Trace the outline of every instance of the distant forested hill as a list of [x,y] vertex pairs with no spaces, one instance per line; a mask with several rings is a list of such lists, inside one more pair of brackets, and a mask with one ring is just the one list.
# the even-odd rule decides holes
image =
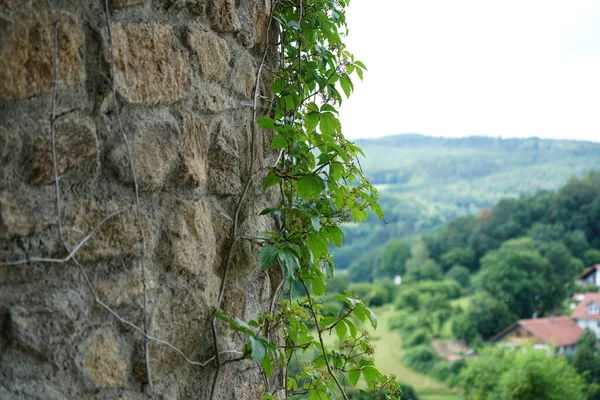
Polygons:
[[337,268],[344,269],[353,261],[369,252],[377,253],[377,247],[393,238],[404,237],[432,230],[460,216],[476,213],[497,203],[500,199],[534,193],[543,190],[557,190],[571,177],[581,177],[593,169],[600,169],[600,143],[562,140],[544,140],[535,138],[519,139],[505,139],[485,137],[473,137],[454,139],[438,138],[412,134],[386,137],[372,140],[358,140],[357,144],[364,150],[367,158],[361,159],[361,165],[367,175],[380,189],[381,205],[385,213],[385,224],[373,217],[359,226],[350,225],[345,228],[344,248],[335,250]]

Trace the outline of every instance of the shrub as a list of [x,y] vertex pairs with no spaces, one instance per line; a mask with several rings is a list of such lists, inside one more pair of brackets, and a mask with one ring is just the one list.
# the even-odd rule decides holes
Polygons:
[[328,294],[335,294],[342,293],[349,289],[350,283],[349,278],[347,274],[335,274],[337,275],[326,282],[326,286]]
[[395,304],[397,309],[404,309],[416,311],[420,308],[420,294],[419,290],[415,287],[411,286],[402,286],[398,291]]
[[418,329],[411,334],[402,336],[402,344],[404,348],[414,347],[416,346],[430,343],[431,338],[427,330],[423,329]]
[[401,397],[401,400],[420,400],[415,390],[411,385],[403,383],[399,383],[400,386],[402,391]]
[[432,369],[438,360],[437,354],[431,345],[420,345],[406,350],[403,356],[402,360],[404,364],[416,371],[425,373]]
[[457,282],[464,288],[468,287],[470,282],[471,277],[469,269],[461,265],[453,265],[450,269],[446,274],[446,279],[453,280]]

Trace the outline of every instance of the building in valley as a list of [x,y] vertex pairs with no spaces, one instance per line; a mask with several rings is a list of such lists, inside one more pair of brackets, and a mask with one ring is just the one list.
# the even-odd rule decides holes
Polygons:
[[580,328],[592,331],[596,336],[599,341],[600,339],[600,293],[585,293],[583,300],[578,303],[571,316],[577,323]]
[[584,331],[572,318],[565,316],[556,317],[529,319],[520,320],[507,328],[490,339],[490,342],[496,342],[514,348],[526,344],[532,343],[535,348],[547,349],[549,352],[552,346],[554,346],[558,355],[569,354],[573,354],[576,350],[578,341]]
[[600,288],[600,264],[595,264],[586,269],[584,272],[577,277],[577,282],[580,286],[584,286],[593,285]]

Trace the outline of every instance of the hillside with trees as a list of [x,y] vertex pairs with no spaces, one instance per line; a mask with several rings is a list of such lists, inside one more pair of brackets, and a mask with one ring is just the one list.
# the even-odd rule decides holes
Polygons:
[[371,258],[381,253],[377,248],[391,240],[431,231],[459,217],[476,214],[495,205],[502,199],[534,194],[540,191],[553,191],[559,189],[570,177],[581,177],[593,169],[600,169],[600,143],[561,140],[523,139],[500,139],[485,137],[474,137],[455,139],[436,138],[418,135],[397,135],[374,140],[360,140],[356,142],[364,150],[366,157],[360,160],[363,170],[380,192],[380,204],[385,213],[384,222],[371,218],[360,225],[346,225],[345,230],[344,246],[334,252],[338,269],[348,268],[351,263],[368,252]]
[[[592,264],[600,264],[600,171],[591,171],[580,178],[572,177],[558,191],[544,191],[515,198],[506,198],[474,215],[460,217],[431,232],[409,240],[396,237],[378,249],[377,257],[367,254],[351,264],[347,274],[341,274],[328,284],[328,291],[335,292],[346,286],[373,307],[384,307],[385,323],[401,337],[401,355],[397,356],[398,370],[408,368],[445,384],[469,399],[509,399],[566,398],[600,400],[600,357],[593,334],[582,335],[575,352],[565,359],[531,349],[520,352],[508,352],[497,347],[489,347],[489,339],[521,319],[569,315],[571,298],[575,291],[598,291],[597,287],[576,286],[576,277]],[[402,283],[396,287],[392,281],[396,275],[402,276]],[[466,357],[468,349],[480,355],[474,358]]]

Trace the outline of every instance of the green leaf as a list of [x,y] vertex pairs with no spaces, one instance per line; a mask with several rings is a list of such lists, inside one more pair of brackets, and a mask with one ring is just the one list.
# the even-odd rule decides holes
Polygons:
[[274,171],[271,170],[264,179],[263,182],[263,190],[265,191],[272,186],[279,184],[282,180],[282,178],[276,175]]
[[272,374],[273,368],[272,364],[268,356],[266,356],[262,358],[261,363],[264,369],[267,376],[269,376]]
[[275,136],[271,145],[271,148],[278,149],[287,148],[288,144],[286,139],[284,135],[280,134],[279,134]]
[[381,375],[379,371],[374,367],[370,366],[368,366],[363,368],[363,375],[367,384],[367,386],[371,389],[372,389],[376,386],[377,381]]
[[306,130],[309,134],[310,133],[314,131],[318,125],[320,120],[320,114],[312,112],[310,112],[306,114],[305,119],[305,124]]
[[266,355],[266,350],[261,342],[261,341],[255,339],[254,337],[250,336],[249,339],[251,344],[252,350],[252,358],[254,362],[258,362],[262,360]]
[[311,223],[315,232],[316,232],[320,231],[321,227],[321,222],[320,217],[312,215],[311,216]]
[[341,126],[339,121],[334,114],[327,112],[321,114],[320,118],[320,122],[319,126],[322,133],[328,135],[333,135],[340,130]]
[[340,113],[339,112],[336,108],[331,105],[326,103],[327,104],[323,104],[321,108],[321,112],[330,112],[336,114]]
[[361,375],[361,370],[357,370],[355,371],[351,371],[348,373],[348,377],[349,381],[352,386],[356,387]]
[[356,60],[353,64],[361,68],[362,69],[367,70],[366,66],[365,65],[365,64],[360,61]]
[[310,199],[318,196],[322,191],[325,187],[323,180],[321,178],[311,175],[310,175],[294,182],[299,195],[301,197],[305,199]]
[[343,90],[347,97],[351,97],[350,96],[353,90],[352,84],[351,80],[347,77],[342,77],[340,80],[340,84]]
[[309,391],[309,400],[330,400],[329,397],[326,392],[319,390],[314,389]]
[[261,128],[269,130],[274,130],[275,128],[275,123],[273,119],[272,118],[264,117],[257,121],[258,124]]
[[262,247],[259,254],[260,263],[262,268],[265,269],[269,268],[275,261],[277,257],[278,253],[278,249],[273,245],[269,244]]
[[336,333],[338,337],[340,343],[342,343],[344,340],[348,330],[348,328],[344,321],[343,320],[338,322],[338,323],[335,327]]
[[307,244],[314,256],[315,260],[319,260],[321,256],[327,255],[328,251],[327,243],[321,236],[316,234],[313,234],[307,237]]

